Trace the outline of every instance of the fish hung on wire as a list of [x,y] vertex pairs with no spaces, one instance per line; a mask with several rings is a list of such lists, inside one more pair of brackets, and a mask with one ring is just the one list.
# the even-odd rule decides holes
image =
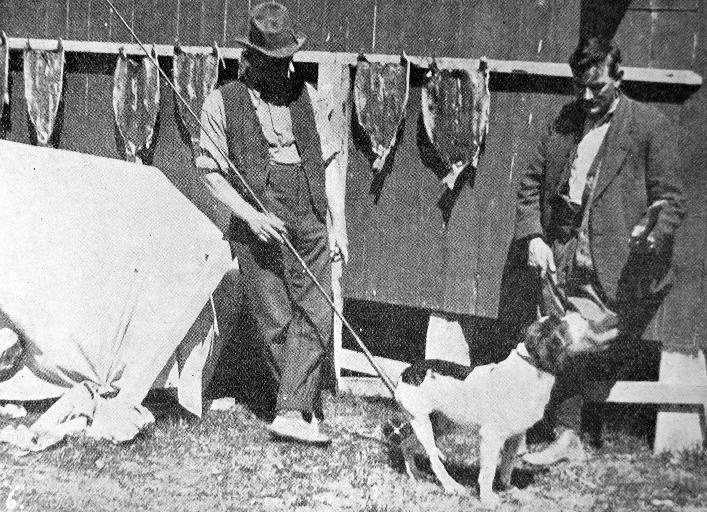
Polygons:
[[9,105],[9,91],[8,87],[9,79],[9,46],[5,32],[4,31],[0,33],[0,123],[2,122],[4,109],[6,105]]
[[421,92],[423,121],[427,136],[437,155],[444,164],[446,172],[441,181],[451,190],[455,189],[460,174],[468,167],[477,168],[479,156],[483,148],[488,130],[490,96],[488,84],[489,78],[488,64],[485,58],[481,58],[477,69],[440,69],[434,61],[428,79]]
[[27,105],[28,117],[35,133],[37,145],[44,146],[49,145],[54,129],[56,119],[62,97],[63,79],[65,56],[62,41],[59,39],[56,50],[33,50],[29,45],[29,40],[23,54],[23,64],[25,91],[25,97]]
[[[122,47],[119,54],[114,75],[113,100],[113,107],[116,125],[123,150],[125,159],[129,161],[142,163],[150,160],[154,149],[155,126],[159,112],[160,94],[159,69],[150,58],[144,57],[133,59],[128,57]],[[156,53],[153,48],[152,56],[156,61]]]
[[405,58],[405,64],[385,63],[371,63],[360,59],[357,64],[354,85],[354,100],[358,122],[369,138],[372,150],[376,157],[372,165],[373,171],[377,173],[383,169],[387,157],[396,143],[398,132],[405,115],[405,111],[409,96],[409,85],[410,63]]
[[[189,53],[179,46],[175,46],[173,61],[173,83],[177,92],[186,102],[193,113],[198,117],[205,99],[213,90],[218,80],[219,53],[218,48],[214,42],[212,53]],[[175,100],[179,117],[189,136],[194,160],[200,153],[200,137],[201,129],[198,120],[194,118],[185,104],[181,101]]]

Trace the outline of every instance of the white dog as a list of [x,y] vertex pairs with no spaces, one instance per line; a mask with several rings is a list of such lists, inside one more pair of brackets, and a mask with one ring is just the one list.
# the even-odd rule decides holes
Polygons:
[[[574,353],[599,351],[603,348],[602,341],[593,336],[586,320],[576,313],[569,313],[562,318],[545,317],[533,323],[526,332],[525,337],[503,362],[471,368],[444,361],[430,360],[413,364],[404,371],[396,388],[395,398],[409,416],[412,429],[428,455],[433,472],[446,491],[452,493],[464,492],[465,488],[449,475],[442,462],[443,458],[436,445],[430,415],[435,410],[457,424],[480,426],[480,471],[478,480],[481,503],[492,508],[501,500],[491,489],[498,465],[500,483],[504,488],[509,486],[515,455],[527,429],[541,419],[555,381],[555,374],[565,358]],[[414,444],[403,440],[401,446],[407,472],[413,480],[419,473],[412,450]]]

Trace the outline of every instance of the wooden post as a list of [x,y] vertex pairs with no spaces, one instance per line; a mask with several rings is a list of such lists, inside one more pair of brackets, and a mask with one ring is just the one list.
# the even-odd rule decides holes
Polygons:
[[[654,453],[658,454],[667,451],[675,453],[694,448],[702,448],[705,440],[705,411],[707,407],[707,393],[703,393],[702,398],[702,405],[665,405],[660,408],[657,418],[654,448]],[[662,352],[659,378],[661,383],[678,383],[684,385],[707,385],[707,373],[704,354],[701,350],[694,356],[680,353]]]
[[[318,123],[328,122],[332,129],[321,133],[330,133],[336,139],[331,141],[322,140],[322,144],[330,144],[336,147],[339,152],[337,159],[340,171],[345,179],[348,162],[348,129],[350,125],[348,101],[350,86],[350,72],[348,64],[332,62],[318,64],[317,96],[314,100],[315,117]],[[337,389],[341,389],[342,333],[343,325],[338,316],[334,314],[333,325],[333,339],[334,367]],[[333,262],[332,267],[332,295],[335,306],[339,312],[343,312],[343,296],[340,281],[342,274],[342,262]]]
[[426,338],[425,353],[425,359],[437,359],[449,361],[459,364],[468,366],[470,362],[469,348],[460,323],[456,318],[439,313],[432,312],[429,318]]
[[[333,347],[334,369],[337,389],[341,390],[341,376],[342,360],[343,338],[342,332],[343,328],[342,322],[338,316],[334,315],[333,320]],[[333,300],[338,311],[343,312],[343,296],[340,281],[342,274],[342,266],[341,262],[334,262],[332,265],[332,292]]]

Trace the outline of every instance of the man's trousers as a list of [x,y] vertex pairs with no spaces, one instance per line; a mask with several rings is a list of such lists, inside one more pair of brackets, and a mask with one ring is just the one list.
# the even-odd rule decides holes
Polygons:
[[[241,222],[236,220],[232,226],[232,250],[239,260],[244,286],[244,305],[255,321],[259,342],[263,344],[272,375],[278,384],[276,411],[293,410],[319,412],[322,375],[326,358],[331,349],[332,312],[329,305],[288,248],[275,242],[263,243]],[[269,210],[285,222],[290,241],[327,293],[332,289],[326,223],[315,215],[305,173],[300,165],[269,164],[265,194],[261,199]]]

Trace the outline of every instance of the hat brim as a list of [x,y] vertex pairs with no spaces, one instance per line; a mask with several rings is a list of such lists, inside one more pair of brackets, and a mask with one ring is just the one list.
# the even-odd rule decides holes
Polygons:
[[257,51],[267,56],[275,58],[286,58],[290,57],[300,49],[304,44],[306,40],[306,35],[297,32],[295,35],[296,42],[283,48],[273,49],[269,49],[253,44],[248,38],[240,37],[235,38],[235,42],[236,42],[246,47]]

